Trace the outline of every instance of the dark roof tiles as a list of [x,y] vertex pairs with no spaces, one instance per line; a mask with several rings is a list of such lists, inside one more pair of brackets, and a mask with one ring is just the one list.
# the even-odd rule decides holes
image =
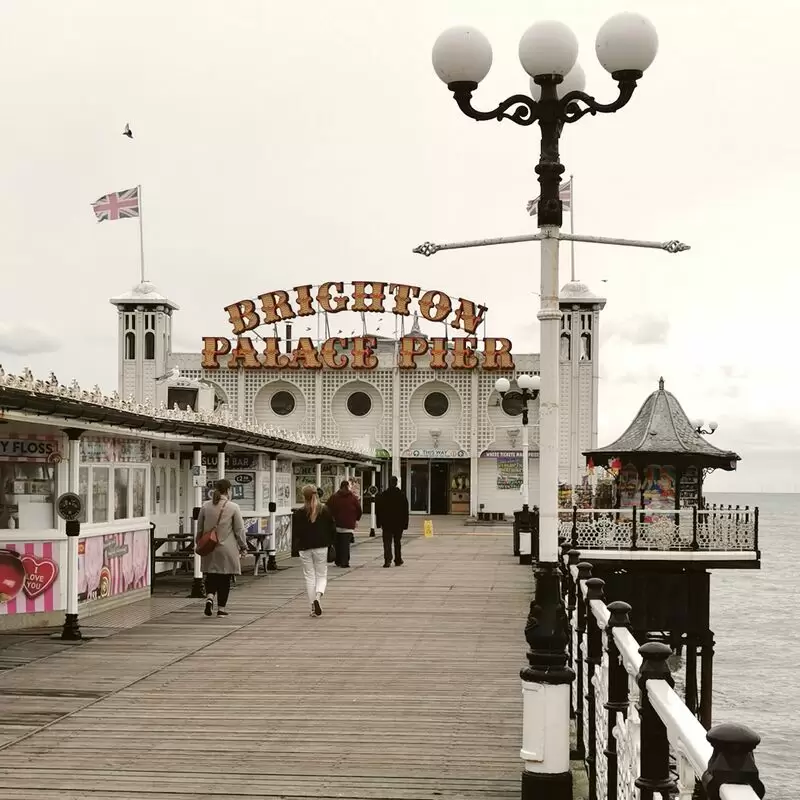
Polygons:
[[614,455],[644,453],[658,453],[677,454],[735,461],[741,460],[737,454],[729,451],[724,451],[712,445],[696,431],[679,402],[673,394],[664,389],[664,381],[662,377],[659,381],[659,388],[647,398],[627,430],[614,442],[610,445],[587,452],[593,454],[603,454]]

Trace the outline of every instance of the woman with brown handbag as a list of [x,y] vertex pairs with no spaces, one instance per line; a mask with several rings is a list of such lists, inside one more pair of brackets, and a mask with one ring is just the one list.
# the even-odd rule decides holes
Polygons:
[[240,508],[236,503],[229,500],[230,482],[224,478],[216,482],[212,498],[204,503],[199,512],[196,543],[196,551],[201,557],[201,569],[204,574],[207,595],[204,612],[205,616],[212,617],[215,594],[217,599],[217,616],[222,617],[228,616],[226,606],[230,590],[232,576],[241,574],[240,559],[247,551],[243,520]]

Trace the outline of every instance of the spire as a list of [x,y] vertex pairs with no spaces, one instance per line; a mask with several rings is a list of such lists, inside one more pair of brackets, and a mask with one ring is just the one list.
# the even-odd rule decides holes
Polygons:
[[413,315],[413,322],[412,327],[408,335],[411,336],[426,338],[424,334],[421,330],[419,322],[419,317],[418,312],[415,311]]
[[662,391],[664,390],[664,383],[665,385],[664,379],[665,378],[661,377],[659,379],[659,390]]

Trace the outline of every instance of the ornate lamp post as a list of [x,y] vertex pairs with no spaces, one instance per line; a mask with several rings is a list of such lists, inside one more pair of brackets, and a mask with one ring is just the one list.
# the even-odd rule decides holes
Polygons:
[[630,101],[638,81],[655,58],[659,39],[652,24],[639,14],[625,12],[611,17],[598,32],[595,49],[601,64],[618,84],[618,98],[605,105],[582,91],[581,73],[575,73],[579,45],[573,31],[558,21],[535,22],[522,36],[519,47],[520,64],[540,89],[539,99],[515,94],[490,111],[479,111],[472,106],[472,95],[492,65],[492,48],[485,36],[472,27],[456,27],[441,33],[433,48],[433,66],[438,76],[447,84],[462,112],[476,121],[508,119],[523,126],[538,123],[541,134],[540,158],[536,170],[541,188],[537,214],[541,240],[541,307],[537,316],[541,323],[540,464],[540,557],[535,569],[535,593],[526,630],[529,666],[521,672],[526,700],[524,713],[522,798],[546,797],[552,800],[572,798],[572,782],[569,767],[569,684],[575,675],[567,665],[568,626],[559,584],[558,551],[559,325],[561,315],[558,302],[559,237],[563,211],[558,192],[564,167],[559,160],[559,140],[564,124],[576,122],[587,114],[616,112]]
[[[718,423],[715,421],[706,421],[698,418],[690,421],[696,433],[702,435],[710,435],[714,433],[718,427]],[[705,429],[706,425],[708,429]]]
[[[528,403],[536,399],[540,394],[541,379],[537,376],[524,374],[517,377],[516,382],[520,391],[518,395],[521,401],[522,431],[522,455],[523,471],[522,484],[523,505],[519,530],[520,538],[519,545],[520,559],[522,563],[529,562],[532,553],[531,538],[531,529],[529,511],[529,460]],[[511,388],[511,382],[505,378],[499,378],[495,384],[495,389],[504,399]]]

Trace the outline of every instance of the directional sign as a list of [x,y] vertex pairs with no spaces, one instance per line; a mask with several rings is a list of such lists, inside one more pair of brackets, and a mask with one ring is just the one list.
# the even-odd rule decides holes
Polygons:
[[82,500],[78,494],[71,492],[67,492],[61,494],[57,499],[56,506],[58,515],[64,520],[70,522],[76,521],[80,518],[83,508]]

